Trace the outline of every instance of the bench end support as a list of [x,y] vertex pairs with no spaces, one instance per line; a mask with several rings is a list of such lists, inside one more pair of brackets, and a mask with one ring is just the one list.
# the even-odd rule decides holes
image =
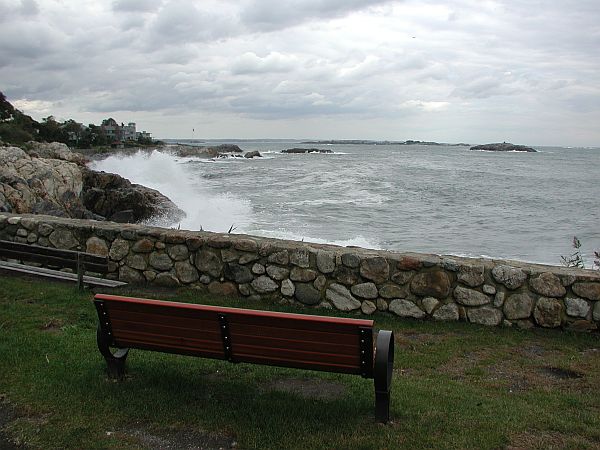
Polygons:
[[375,417],[378,422],[385,423],[389,422],[390,391],[393,371],[394,353],[394,336],[392,331],[380,330],[377,337],[374,367],[375,405]]
[[120,348],[113,353],[110,348],[111,338],[105,332],[99,324],[97,331],[97,342],[100,353],[104,356],[107,364],[108,372],[110,378],[119,379],[123,379],[125,375],[125,364],[129,350],[128,348]]

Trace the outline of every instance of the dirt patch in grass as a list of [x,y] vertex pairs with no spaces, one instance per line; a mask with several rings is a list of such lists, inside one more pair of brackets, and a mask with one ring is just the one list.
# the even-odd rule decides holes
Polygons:
[[211,433],[201,430],[165,430],[159,431],[140,428],[132,428],[115,432],[106,431],[107,435],[117,439],[121,439],[131,441],[142,448],[154,450],[212,450],[231,449],[237,447],[237,442],[230,436],[222,435]]
[[5,431],[5,429],[11,422],[17,418],[17,415],[14,408],[7,400],[3,394],[0,394],[0,450],[12,450],[22,448],[18,446],[13,442]]
[[64,321],[59,319],[51,319],[40,327],[40,329],[44,332],[50,333],[53,334],[59,333],[64,325]]
[[558,432],[535,430],[528,430],[528,431],[517,433],[510,436],[510,443],[507,445],[506,450],[543,450],[552,449],[575,448],[582,449],[586,448],[591,449],[596,449],[600,448],[600,443],[591,441],[580,435],[569,435]]
[[333,400],[341,398],[347,391],[346,385],[338,382],[320,379],[290,378],[286,378],[266,383],[261,386],[261,391],[277,391],[295,394],[303,398],[325,400]]

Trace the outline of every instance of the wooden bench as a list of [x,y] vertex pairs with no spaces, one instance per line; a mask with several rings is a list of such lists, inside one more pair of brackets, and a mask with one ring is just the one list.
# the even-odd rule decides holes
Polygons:
[[15,271],[35,275],[70,281],[76,281],[79,288],[83,289],[84,284],[111,287],[125,285],[126,283],[114,280],[110,280],[84,275],[85,271],[104,274],[108,273],[108,258],[88,253],[20,243],[0,240],[0,256],[8,259],[38,263],[49,266],[73,269],[76,273],[68,273],[48,268],[31,266],[7,261],[0,261],[0,269]]
[[394,337],[391,331],[380,330],[373,346],[373,320],[367,320],[306,315],[211,306],[97,294],[94,300],[99,319],[97,346],[107,362],[109,373],[112,377],[123,378],[128,350],[132,348],[226,360],[236,363],[242,362],[358,375],[374,379],[375,393],[375,415],[377,420],[386,423],[389,419],[390,390],[394,353]]

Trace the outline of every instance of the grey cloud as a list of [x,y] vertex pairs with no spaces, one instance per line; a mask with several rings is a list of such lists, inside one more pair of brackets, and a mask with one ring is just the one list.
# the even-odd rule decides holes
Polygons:
[[115,0],[112,4],[112,9],[117,12],[130,12],[134,13],[143,12],[150,12],[155,11],[163,4],[162,0]]
[[251,0],[245,4],[241,14],[241,22],[251,28],[266,30],[277,30],[300,24],[313,19],[326,19],[340,16],[375,5],[389,3],[390,0],[301,0],[284,1],[278,0]]

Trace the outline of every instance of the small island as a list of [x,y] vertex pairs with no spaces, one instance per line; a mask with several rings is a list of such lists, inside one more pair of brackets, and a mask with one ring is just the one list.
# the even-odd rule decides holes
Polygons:
[[481,150],[503,152],[537,152],[536,150],[530,147],[522,145],[518,145],[504,142],[502,143],[495,143],[472,146],[469,150]]

